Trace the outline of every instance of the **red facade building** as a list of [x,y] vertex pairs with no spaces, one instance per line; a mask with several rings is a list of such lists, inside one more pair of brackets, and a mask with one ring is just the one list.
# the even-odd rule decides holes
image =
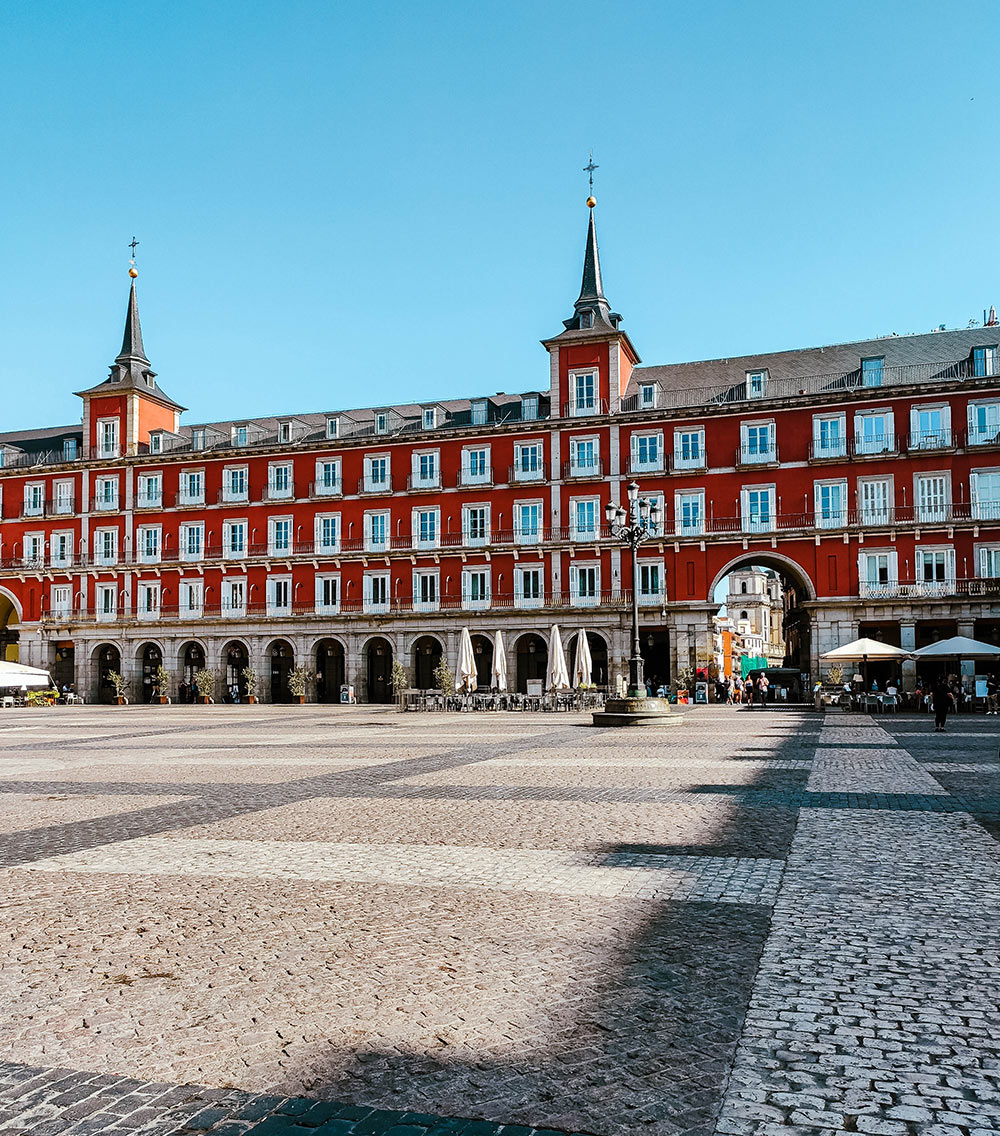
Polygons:
[[558,622],[565,641],[586,632],[594,660],[593,681],[603,686],[627,671],[631,572],[603,522],[605,502],[622,499],[629,479],[662,502],[663,531],[640,550],[641,635],[648,675],[662,683],[710,655],[718,584],[731,570],[753,564],[775,568],[786,583],[786,663],[817,677],[821,652],[863,633],[909,648],[956,633],[996,640],[1000,632],[1000,396],[996,325],[697,363],[645,366],[604,296],[592,210],[580,296],[561,332],[543,343],[550,360],[548,378],[528,393],[196,425],[181,424],[182,409],[159,388],[143,345],[133,279],[121,351],[106,380],[82,392],[82,425],[0,434],[0,644],[7,658],[43,666],[93,699],[109,696],[112,669],[132,678],[134,699],[150,696],[155,667],[166,666],[177,697],[201,668],[217,675],[217,698],[239,694],[247,664],[256,667],[265,699],[287,699],[287,672],[298,663],[315,673],[310,697],[333,702],[346,682],[366,701],[388,700],[392,661],[403,663],[410,685],[429,687],[442,654],[453,662],[462,626],[472,630],[483,685],[490,685],[496,631],[502,630],[512,687],[543,676],[549,628]]

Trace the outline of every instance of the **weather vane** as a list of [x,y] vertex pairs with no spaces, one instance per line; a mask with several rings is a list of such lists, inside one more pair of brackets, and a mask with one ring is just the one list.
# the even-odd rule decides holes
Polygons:
[[135,249],[139,243],[133,235],[132,241],[129,244],[132,254],[130,261],[129,275],[132,279],[136,278],[138,274],[135,268]]
[[593,173],[599,166],[593,162],[593,152],[591,149],[589,162],[588,166],[583,168],[584,172],[588,172],[589,178],[589,186],[590,192],[587,203],[591,208],[596,204],[596,200],[593,195]]

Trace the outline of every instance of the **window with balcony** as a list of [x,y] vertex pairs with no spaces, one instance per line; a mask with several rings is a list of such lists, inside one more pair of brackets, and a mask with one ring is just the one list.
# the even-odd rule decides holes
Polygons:
[[99,419],[97,427],[98,447],[98,457],[106,459],[119,456],[119,419]]
[[515,444],[514,451],[514,477],[516,481],[537,480],[543,479],[544,474],[543,442],[536,442]]
[[425,451],[414,454],[412,460],[413,484],[414,488],[436,488],[440,487],[439,451]]
[[898,585],[897,568],[897,557],[895,551],[866,551],[859,554],[859,580],[861,595],[871,597],[889,594]]
[[815,514],[816,526],[820,528],[841,528],[847,524],[847,481],[828,481],[816,483],[814,488],[815,498]]
[[269,518],[269,555],[288,555],[292,550],[292,518]]
[[488,568],[477,567],[462,569],[462,606],[468,610],[480,610],[488,608],[490,603],[490,572]]
[[50,589],[50,613],[53,617],[62,618],[70,617],[72,610],[72,587],[65,585],[55,585]]
[[241,616],[246,614],[247,584],[245,579],[230,579],[223,582],[221,607],[224,615],[233,616]]
[[1000,401],[970,403],[968,409],[968,433],[970,445],[982,445],[1000,441]]
[[389,591],[390,579],[388,573],[366,573],[363,578],[363,607],[366,612],[388,611],[389,607]]
[[951,445],[950,405],[939,406],[916,406],[911,409],[911,449],[940,449]]
[[179,584],[178,595],[178,614],[183,618],[201,618],[204,613],[204,586],[203,581],[196,579],[182,579]]
[[340,539],[340,515],[329,515],[316,517],[315,545],[317,553],[330,555],[339,551]]
[[858,480],[858,520],[861,525],[884,525],[892,522],[894,513],[893,484],[891,478],[873,478]]
[[461,480],[463,484],[488,484],[491,480],[490,448],[486,446],[465,447],[462,452]]
[[595,413],[597,409],[597,373],[592,371],[574,373],[570,375],[571,403],[571,413],[578,415]]
[[600,501],[596,498],[575,499],[570,504],[572,523],[572,540],[593,540],[598,538],[600,533]]
[[290,499],[294,496],[293,481],[293,467],[291,463],[270,463],[268,471],[268,495],[270,499]]
[[585,476],[598,474],[599,466],[599,442],[591,437],[586,439],[571,439],[570,444],[570,476]]
[[941,522],[949,520],[951,501],[949,476],[942,474],[932,475],[919,475],[915,478],[916,520],[921,523]]
[[676,468],[702,468],[705,464],[705,429],[700,427],[696,429],[679,429],[674,431],[674,463]]
[[107,511],[118,510],[118,478],[97,478],[95,482],[95,489],[94,506],[96,510]]
[[160,614],[160,583],[143,583],[138,585],[136,600],[136,615],[141,620],[158,619]]
[[366,456],[364,460],[364,492],[386,492],[391,488],[390,479],[390,458],[384,454],[377,456]]
[[490,510],[488,505],[465,505],[463,509],[462,519],[463,527],[463,543],[467,546],[475,547],[488,545],[490,537]]
[[49,543],[50,555],[50,562],[53,567],[67,567],[71,565],[73,558],[73,532],[56,532],[51,534]]
[[26,566],[40,568],[44,567],[44,560],[45,538],[43,533],[26,533],[22,539],[23,561]]
[[570,601],[572,606],[596,606],[600,600],[600,565],[590,565],[572,564],[570,570]]
[[180,528],[180,539],[181,559],[187,561],[197,561],[203,558],[205,546],[205,527],[203,522],[183,524]]
[[316,576],[315,586],[316,590],[316,612],[334,613],[340,610],[340,577],[335,575]]
[[514,515],[515,520],[514,533],[515,541],[520,544],[532,544],[539,543],[542,539],[542,507],[541,502],[522,502],[515,504]]
[[94,556],[97,564],[104,566],[113,565],[117,562],[118,531],[114,529],[97,529],[94,535]]
[[44,513],[45,499],[45,487],[43,483],[27,483],[24,488],[24,516],[40,516]]
[[382,552],[387,550],[389,545],[389,536],[390,514],[386,512],[373,512],[364,514],[364,534],[365,550],[371,552]]
[[891,452],[895,445],[893,415],[892,411],[872,411],[855,414],[855,453],[861,455]]
[[162,506],[162,475],[158,472],[148,474],[139,474],[137,481],[137,489],[136,508],[158,508]]
[[542,606],[544,599],[544,592],[543,573],[541,567],[517,567],[514,571],[514,598],[515,606],[519,608],[529,608]]
[[881,387],[883,383],[884,371],[884,357],[869,357],[861,360],[861,370],[862,386],[870,388]]
[[1000,579],[1000,544],[979,546],[977,562],[978,574],[981,578],[992,579]]
[[246,466],[226,467],[223,472],[223,503],[248,501],[248,470]]
[[631,441],[632,472],[661,471],[663,467],[662,454],[662,435],[658,433],[645,433],[643,434],[632,434]]
[[66,515],[74,513],[74,481],[57,481],[54,486],[55,494],[55,512],[60,515]]
[[204,504],[205,496],[204,473],[202,470],[186,470],[181,472],[179,483],[179,505],[199,505]]
[[742,423],[741,428],[742,441],[740,459],[742,464],[764,464],[776,461],[775,425],[772,421],[762,423]]
[[996,360],[997,356],[997,345],[974,347],[972,354],[973,362],[973,377],[990,377],[997,374]]
[[430,549],[438,547],[439,539],[439,526],[440,509],[432,509],[414,510],[413,522],[415,542],[418,548],[425,549]]
[[161,526],[143,526],[138,529],[137,536],[140,563],[159,563],[161,556]]
[[647,605],[661,602],[664,598],[664,569],[662,561],[639,561],[639,602]]
[[980,520],[995,521],[1000,520],[1000,468],[973,471],[970,476],[973,519]]
[[521,417],[523,421],[537,420],[539,416],[539,400],[538,396],[523,396],[521,402]]
[[413,573],[413,609],[419,611],[436,611],[439,606],[439,577],[438,572],[418,571]]
[[267,607],[268,615],[277,616],[290,614],[292,609],[292,581],[290,576],[282,576],[278,577],[269,577],[267,581]]
[[846,436],[846,415],[825,415],[813,417],[813,456],[819,458],[834,458],[845,457],[847,453]]
[[248,523],[242,520],[237,521],[224,521],[223,526],[223,533],[224,555],[228,558],[239,558],[245,556],[248,550]]
[[694,536],[703,535],[705,530],[704,521],[705,515],[704,490],[681,492],[675,494],[675,532],[679,535]]
[[927,591],[946,591],[952,589],[955,583],[955,549],[950,547],[940,547],[936,548],[918,548],[916,554],[917,578]]
[[116,618],[117,608],[117,585],[97,585],[95,597],[95,612],[98,620],[104,622],[112,621]]
[[760,532],[771,531],[774,525],[775,511],[774,505],[775,495],[775,487],[749,487],[741,491],[742,526],[744,532]]
[[746,392],[748,398],[761,398],[765,397],[767,388],[768,374],[767,370],[746,371]]
[[341,493],[340,461],[320,459],[316,464],[316,476],[314,488],[316,496],[335,496]]

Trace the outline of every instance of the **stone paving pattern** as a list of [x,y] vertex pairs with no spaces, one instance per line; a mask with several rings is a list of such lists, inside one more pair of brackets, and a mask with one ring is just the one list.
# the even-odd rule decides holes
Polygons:
[[930,734],[927,718],[878,719],[699,707],[680,730],[595,731],[574,715],[398,715],[375,708],[187,707],[86,708],[12,714],[0,720],[0,865],[5,893],[0,953],[0,1133],[385,1136],[648,1133],[652,1136],[850,1131],[901,1136],[971,1136],[1000,1128],[1000,1047],[998,734],[988,719],[957,719],[948,735]]

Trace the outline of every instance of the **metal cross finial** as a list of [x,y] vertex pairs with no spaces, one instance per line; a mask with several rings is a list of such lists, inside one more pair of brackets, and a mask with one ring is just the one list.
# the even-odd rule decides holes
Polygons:
[[132,259],[134,262],[135,256],[135,248],[139,243],[133,235],[132,241],[128,244],[132,251]]
[[600,167],[593,162],[593,152],[591,149],[590,158],[588,166],[583,168],[584,172],[588,172],[589,176],[589,184],[591,195],[593,195],[593,171]]

